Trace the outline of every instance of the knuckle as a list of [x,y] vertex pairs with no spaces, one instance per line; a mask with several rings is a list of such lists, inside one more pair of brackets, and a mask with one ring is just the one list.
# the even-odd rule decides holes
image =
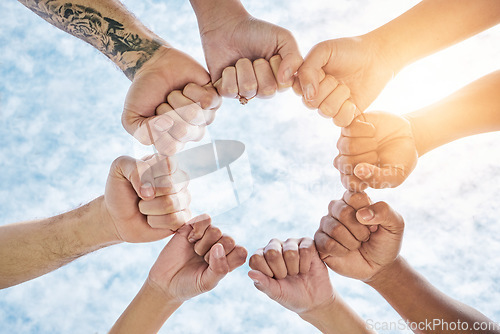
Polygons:
[[270,260],[276,260],[280,258],[281,256],[280,252],[275,249],[267,249],[265,252],[265,257],[269,259]]
[[353,217],[354,209],[349,206],[346,205],[340,210],[339,215],[339,220],[342,221],[347,221],[351,219]]

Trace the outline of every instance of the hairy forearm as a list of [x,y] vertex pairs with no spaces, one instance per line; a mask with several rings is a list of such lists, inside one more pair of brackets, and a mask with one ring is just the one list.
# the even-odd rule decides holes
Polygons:
[[114,237],[114,231],[103,223],[101,216],[103,201],[101,197],[90,203],[70,212],[46,219],[0,226],[0,288],[6,288],[43,275],[64,265],[85,254],[117,242]]
[[320,308],[310,311],[306,313],[300,314],[301,318],[310,323],[323,333],[332,334],[340,334],[344,333],[357,334],[370,334],[375,333],[368,329],[365,323],[354,310],[351,309],[348,304],[344,302],[340,296],[336,296],[332,303]]
[[417,60],[470,37],[500,22],[500,1],[496,0],[424,0],[402,15],[368,34],[371,38],[377,41],[392,66],[395,73],[399,72],[405,66]]
[[18,0],[24,5],[48,22],[62,30],[89,43],[113,61],[125,74],[131,80],[139,68],[152,57],[161,45],[168,45],[149,30],[126,9],[121,2],[114,0],[99,1],[87,0]]
[[448,323],[467,323],[469,330],[461,331],[454,327],[438,326],[424,329],[416,332],[421,333],[438,333],[443,334],[448,333],[452,334],[467,333],[500,333],[500,329],[483,331],[477,330],[473,331],[473,323],[487,323],[493,325],[494,323],[480,312],[470,307],[451,298],[438,290],[423,277],[419,274],[403,259],[400,256],[394,263],[378,274],[368,284],[377,290],[393,307],[404,319],[412,323],[420,324],[425,323],[433,323],[436,321],[440,321]]
[[498,94],[500,87],[500,70],[479,79],[439,102],[423,109],[404,115],[410,120],[419,156],[435,148],[460,138],[481,133],[500,130],[500,94]]
[[176,309],[180,307],[182,303],[168,300],[160,290],[156,288],[154,284],[148,279],[144,284],[139,292],[134,299],[113,326],[109,333],[141,333],[145,334],[158,332],[166,320],[174,313]]

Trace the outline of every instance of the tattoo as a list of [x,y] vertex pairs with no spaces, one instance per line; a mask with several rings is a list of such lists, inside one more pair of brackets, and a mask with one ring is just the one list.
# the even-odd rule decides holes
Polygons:
[[136,72],[146,61],[150,59],[163,43],[155,39],[151,40],[142,38],[142,37],[127,30],[123,24],[109,17],[104,16],[98,11],[92,8],[59,0],[18,0],[24,5],[51,24],[87,42],[92,45],[104,54],[120,67],[128,78],[132,80]]

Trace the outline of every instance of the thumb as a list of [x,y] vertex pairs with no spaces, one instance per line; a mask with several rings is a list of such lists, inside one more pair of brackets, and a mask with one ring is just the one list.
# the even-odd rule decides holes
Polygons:
[[[137,122],[137,126],[135,130],[132,134],[141,144],[146,145],[150,145],[154,144],[160,137],[171,129],[174,124],[174,122],[170,116],[165,113],[163,113],[160,115],[144,118]],[[158,107],[161,107],[167,104],[163,104]],[[167,105],[171,111],[172,108]]]
[[404,227],[404,219],[385,202],[377,202],[377,203],[361,209],[356,212],[356,217],[358,221],[362,224],[367,225],[379,225],[390,232],[397,233],[403,231]]
[[356,165],[354,169],[354,173],[356,177],[365,182],[371,187],[376,189],[389,188],[393,188],[398,186],[404,181],[405,177],[404,173],[402,169],[397,167],[388,165],[382,168],[366,163],[361,163]]
[[111,168],[110,175],[115,175],[129,182],[139,197],[145,200],[152,199],[155,197],[154,177],[152,169],[146,162],[126,156],[123,156],[116,159],[113,163]]
[[282,60],[278,69],[277,78],[279,82],[282,86],[291,87],[294,82],[294,75],[299,69],[303,62],[303,58],[300,53],[298,46],[294,38],[290,35],[289,39],[283,47],[279,50],[278,54],[281,56]]
[[211,290],[215,287],[218,283],[229,271],[229,265],[227,261],[224,248],[222,244],[217,243],[212,246],[210,252],[209,263],[208,267],[202,275],[201,281],[204,292]]
[[266,294],[270,298],[274,300],[278,299],[279,293],[279,287],[277,282],[273,279],[269,277],[261,272],[257,270],[252,270],[248,272],[248,275],[252,280],[254,282],[254,286],[260,291]]
[[312,48],[305,58],[303,63],[298,72],[298,76],[303,94],[306,100],[313,100],[316,96],[319,90],[319,84],[323,75],[323,68],[328,62],[330,58],[330,52],[325,44],[320,43]]

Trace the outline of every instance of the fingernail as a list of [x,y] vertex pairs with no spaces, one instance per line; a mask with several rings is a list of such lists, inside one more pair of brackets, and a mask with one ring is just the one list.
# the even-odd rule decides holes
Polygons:
[[165,131],[169,129],[173,126],[173,121],[169,118],[161,117],[160,115],[160,117],[156,119],[154,123],[154,127],[159,131]]
[[150,184],[152,183],[147,182],[141,186],[141,192],[142,196],[147,197],[153,197],[154,195],[154,190],[152,185]]
[[283,77],[283,82],[282,82],[283,84],[287,82],[287,81],[291,79],[292,73],[291,69],[289,68],[285,70]]
[[255,284],[260,284],[260,281],[251,277],[250,277]]
[[356,166],[354,171],[356,176],[364,178],[368,178],[372,176],[372,173],[370,169],[366,167],[360,166]]
[[305,88],[305,94],[306,100],[312,100],[314,93],[314,88],[311,84],[307,84]]
[[214,247],[214,254],[215,258],[222,258],[224,256],[223,247],[221,244],[216,244],[216,247]]
[[375,215],[374,216],[374,212],[370,209],[365,208],[358,210],[358,213],[363,220],[365,221],[369,221],[373,219]]

